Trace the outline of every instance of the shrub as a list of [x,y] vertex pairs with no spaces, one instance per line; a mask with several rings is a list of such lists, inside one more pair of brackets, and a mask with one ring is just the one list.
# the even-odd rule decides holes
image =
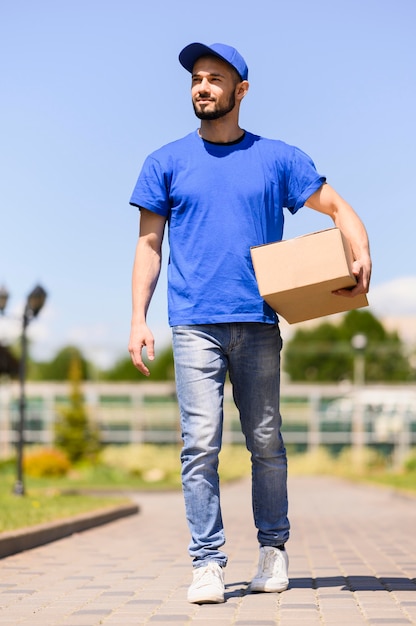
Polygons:
[[24,458],[24,469],[27,475],[34,477],[48,477],[65,476],[71,468],[71,464],[66,454],[60,450],[51,448],[49,449],[42,449],[28,453]]
[[98,430],[90,421],[87,413],[81,388],[81,379],[82,375],[81,366],[82,365],[76,353],[75,352],[70,363],[69,376],[69,380],[71,388],[69,399],[69,405],[61,409],[55,424],[55,445],[64,451],[73,463],[87,459],[94,460],[96,457],[100,448],[99,434]]
[[146,482],[156,482],[164,480],[168,477],[179,476],[180,468],[179,450],[177,446],[159,446],[148,444],[134,444],[125,446],[108,446],[102,451],[101,460],[107,466],[121,470],[133,476],[142,478]]
[[404,469],[408,472],[416,472],[416,448],[413,448],[411,452],[406,460],[404,464]]

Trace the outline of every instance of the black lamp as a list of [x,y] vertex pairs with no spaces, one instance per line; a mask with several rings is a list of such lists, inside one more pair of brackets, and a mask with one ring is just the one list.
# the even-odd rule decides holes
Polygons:
[[38,284],[30,293],[27,298],[25,310],[25,315],[29,315],[31,319],[32,318],[36,317],[40,311],[43,307],[46,300],[47,292]]
[[[19,379],[20,385],[19,414],[17,448],[17,478],[12,492],[17,495],[24,495],[25,491],[23,477],[23,460],[24,440],[25,418],[26,403],[25,396],[26,363],[27,359],[27,338],[26,333],[27,327],[31,320],[37,316],[44,305],[47,295],[45,290],[38,284],[28,295],[22,319],[21,348],[21,353],[19,363]],[[5,287],[0,287],[0,313],[3,314],[7,304],[9,294]]]

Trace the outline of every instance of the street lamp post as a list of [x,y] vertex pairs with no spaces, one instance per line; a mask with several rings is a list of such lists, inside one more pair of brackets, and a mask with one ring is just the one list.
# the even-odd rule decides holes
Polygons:
[[356,388],[360,388],[364,386],[365,382],[365,349],[367,345],[367,338],[365,334],[360,333],[353,336],[351,342],[352,346],[354,350],[354,384]]
[[[21,346],[21,352],[19,364],[19,383],[20,387],[19,402],[19,417],[18,428],[17,451],[17,472],[16,481],[12,492],[16,495],[25,495],[23,468],[24,437],[26,404],[25,390],[27,352],[27,328],[32,319],[36,317],[44,305],[47,295],[45,290],[38,284],[28,295],[22,319]],[[6,306],[9,294],[3,286],[0,290],[0,312],[3,313]]]
[[360,400],[360,392],[363,388],[365,384],[365,351],[367,344],[367,339],[366,335],[360,333],[353,336],[351,342],[354,352],[354,401],[353,414],[352,418],[354,459],[357,467],[361,468],[363,465],[363,455],[365,443],[364,405]]

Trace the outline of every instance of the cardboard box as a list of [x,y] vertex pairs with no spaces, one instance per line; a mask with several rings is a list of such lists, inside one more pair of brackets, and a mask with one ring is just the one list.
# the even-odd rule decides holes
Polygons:
[[291,239],[250,248],[251,255],[260,294],[269,305],[290,324],[362,307],[369,305],[365,294],[350,298],[344,297],[333,294],[334,290],[353,287],[356,283],[356,279],[351,270],[353,260],[350,245],[337,227]]

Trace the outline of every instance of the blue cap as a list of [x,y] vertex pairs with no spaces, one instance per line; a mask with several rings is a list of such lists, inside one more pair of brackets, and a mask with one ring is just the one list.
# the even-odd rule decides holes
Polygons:
[[179,54],[179,60],[182,66],[187,70],[192,73],[194,64],[200,57],[209,55],[212,56],[216,56],[230,65],[237,71],[242,80],[248,80],[248,68],[244,59],[235,48],[221,43],[216,43],[209,46],[201,43],[192,43],[185,47]]

